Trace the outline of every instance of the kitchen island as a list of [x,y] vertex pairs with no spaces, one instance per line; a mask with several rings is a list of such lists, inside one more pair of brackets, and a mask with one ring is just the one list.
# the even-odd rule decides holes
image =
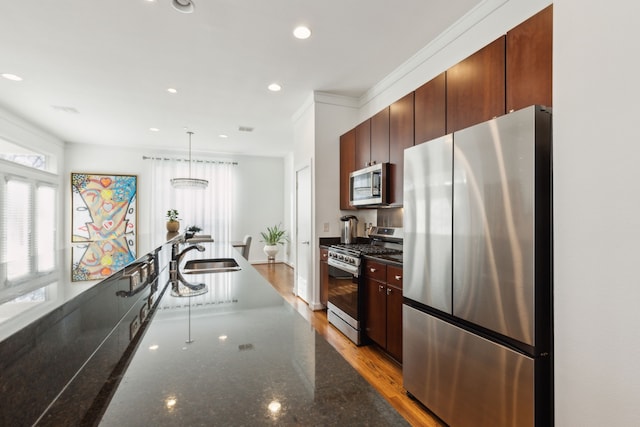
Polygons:
[[100,422],[102,426],[145,425],[366,425],[374,426],[407,425],[402,418],[262,277],[240,254],[229,245],[205,244],[207,251],[187,253],[185,260],[197,258],[234,258],[242,269],[238,271],[184,276],[193,283],[206,283],[206,294],[190,297],[173,297],[170,288],[166,290]]

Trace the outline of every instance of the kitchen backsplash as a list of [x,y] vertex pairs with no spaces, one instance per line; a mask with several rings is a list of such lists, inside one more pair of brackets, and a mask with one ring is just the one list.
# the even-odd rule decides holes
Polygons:
[[403,208],[381,208],[377,210],[377,220],[376,225],[380,227],[403,227]]

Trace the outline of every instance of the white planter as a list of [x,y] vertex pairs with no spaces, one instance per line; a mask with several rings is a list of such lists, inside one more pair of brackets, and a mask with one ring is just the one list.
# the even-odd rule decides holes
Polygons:
[[277,245],[265,245],[263,249],[264,253],[268,256],[268,261],[275,261],[276,254],[278,253],[279,249]]

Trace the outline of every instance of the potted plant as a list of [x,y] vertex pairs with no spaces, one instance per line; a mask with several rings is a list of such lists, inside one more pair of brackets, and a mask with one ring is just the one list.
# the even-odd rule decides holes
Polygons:
[[187,227],[187,228],[185,232],[185,238],[187,239],[191,238],[198,232],[202,231],[203,230],[199,227],[195,225],[194,225]]
[[166,225],[167,231],[172,232],[178,232],[180,225],[178,216],[179,214],[177,210],[175,209],[170,209],[169,211],[168,209],[166,216],[168,221],[167,221]]
[[281,229],[279,225],[276,225],[272,227],[267,227],[267,230],[260,233],[262,237],[261,241],[265,243],[263,250],[268,257],[268,261],[274,261],[275,257],[279,250],[278,245],[283,245],[288,239],[285,229]]

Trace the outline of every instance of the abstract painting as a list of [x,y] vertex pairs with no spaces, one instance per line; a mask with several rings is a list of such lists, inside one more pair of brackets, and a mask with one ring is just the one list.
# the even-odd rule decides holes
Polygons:
[[103,175],[84,173],[71,173],[72,201],[72,240],[74,244],[72,250],[72,281],[95,280],[107,277],[113,273],[136,259],[137,233],[137,175]]

